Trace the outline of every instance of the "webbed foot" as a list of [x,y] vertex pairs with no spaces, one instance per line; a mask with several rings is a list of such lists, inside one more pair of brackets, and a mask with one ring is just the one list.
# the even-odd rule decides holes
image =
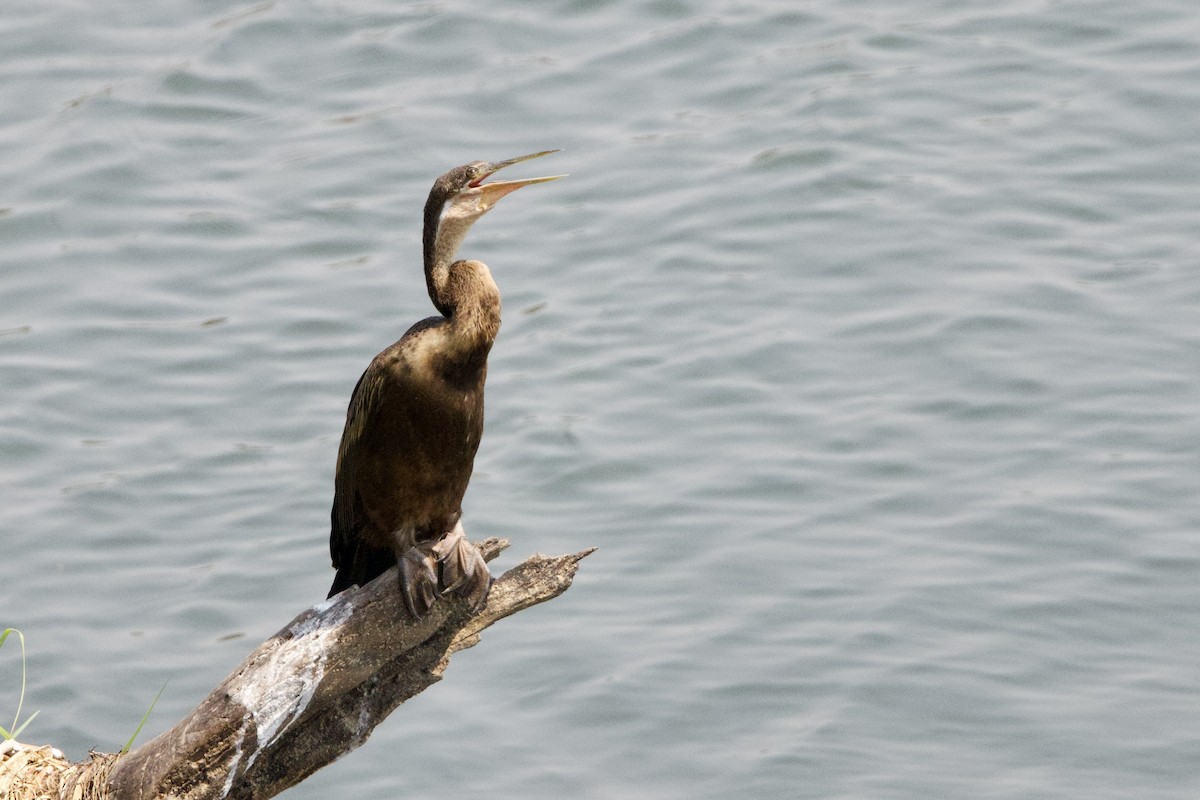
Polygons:
[[447,596],[453,593],[465,598],[470,602],[472,612],[479,610],[485,602],[493,580],[486,563],[479,551],[466,537],[461,522],[457,522],[455,528],[433,546],[432,551],[440,566],[441,594]]
[[398,560],[401,594],[410,613],[415,619],[420,619],[428,612],[436,598],[438,583],[437,564],[434,558],[434,548],[426,544],[417,544],[405,549]]

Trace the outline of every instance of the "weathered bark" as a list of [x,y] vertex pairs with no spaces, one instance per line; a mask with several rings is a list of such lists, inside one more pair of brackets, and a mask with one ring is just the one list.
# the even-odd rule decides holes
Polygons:
[[[114,800],[149,800],[166,797],[190,800],[264,800],[293,785],[364,742],[376,726],[401,703],[439,680],[453,653],[478,643],[480,631],[502,618],[557,596],[568,588],[586,551],[554,558],[535,555],[496,580],[485,607],[473,617],[461,601],[438,601],[425,618],[414,622],[406,612],[399,592],[394,568],[366,587],[344,593],[304,612],[259,647],[189,715],[170,730],[124,756],[96,756],[64,772],[57,796],[77,800],[106,796]],[[509,544],[504,540],[489,539],[478,545],[489,561]]]

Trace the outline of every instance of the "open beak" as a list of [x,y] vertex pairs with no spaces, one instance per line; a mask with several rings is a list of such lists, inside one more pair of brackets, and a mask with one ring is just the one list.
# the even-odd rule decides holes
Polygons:
[[489,205],[493,204],[504,196],[524,186],[551,181],[566,176],[558,175],[486,183],[482,182],[499,170],[514,164],[553,153],[559,152],[559,150],[548,150],[505,160],[489,163],[483,175],[478,178],[470,184],[470,188],[479,188],[482,192],[484,201]]

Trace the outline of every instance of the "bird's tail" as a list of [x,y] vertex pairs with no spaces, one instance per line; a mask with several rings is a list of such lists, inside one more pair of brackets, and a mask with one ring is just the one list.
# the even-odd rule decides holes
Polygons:
[[363,586],[397,563],[396,556],[392,550],[373,547],[360,541],[349,554],[342,553],[333,583],[327,597],[331,597],[353,586]]

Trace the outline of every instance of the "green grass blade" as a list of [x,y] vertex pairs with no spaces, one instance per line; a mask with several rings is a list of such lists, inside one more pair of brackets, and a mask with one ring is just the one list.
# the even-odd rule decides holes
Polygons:
[[146,712],[132,735],[122,748],[120,754],[128,753],[133,743],[141,731],[166,687],[167,681],[162,686]]
[[29,724],[38,715],[39,711],[36,711],[26,719],[20,726],[16,728],[8,738],[12,738],[15,739]]
[[20,723],[20,718],[26,686],[26,654],[24,637],[20,630],[13,628],[5,628],[0,635],[0,647],[11,633],[16,633],[20,644],[22,669],[21,676],[21,688],[11,733],[1,727],[0,729],[5,739],[14,739],[39,712],[35,712],[24,723]]

